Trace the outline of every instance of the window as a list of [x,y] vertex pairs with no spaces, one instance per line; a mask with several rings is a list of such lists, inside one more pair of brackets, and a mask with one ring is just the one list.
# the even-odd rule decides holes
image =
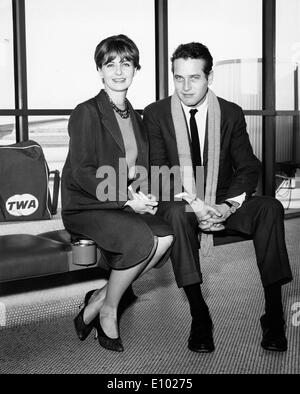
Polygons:
[[[108,36],[122,33],[128,35],[137,45],[140,51],[140,62],[143,68],[138,71],[127,96],[135,108],[142,108],[151,102],[155,100],[155,65],[154,2],[150,0],[128,0],[125,4],[122,0],[111,2],[104,2],[97,0],[25,0],[28,89],[28,109],[73,109],[77,104],[94,96],[98,93],[102,86],[94,61],[94,51],[97,44],[104,38]],[[29,138],[39,142],[43,148],[46,159],[51,169],[57,169],[61,171],[67,154],[68,146],[68,137],[67,130],[68,116],[31,116],[29,120]]]
[[282,0],[277,0],[276,5],[276,108],[278,110],[296,111],[289,115],[282,114],[276,117],[276,198],[280,200],[286,209],[300,209],[300,134],[300,122],[299,109],[299,97],[300,87],[299,83],[300,73],[300,27],[299,23],[300,17],[300,0],[290,0],[287,8],[287,2]]
[[279,110],[299,110],[299,102],[300,50],[300,26],[299,22],[300,18],[300,0],[289,0],[287,8],[287,2],[283,0],[276,0],[276,13],[277,17],[276,22],[277,29],[276,40],[277,43],[276,48],[276,108]]
[[137,74],[129,92],[129,99],[135,108],[142,108],[151,102],[155,100],[155,62],[154,5],[153,0],[134,0],[106,2],[95,0],[26,0],[26,26],[27,48],[28,88],[28,108],[74,108],[78,103],[96,95],[102,86],[93,59],[95,47],[105,37],[121,33],[128,35],[137,45],[140,51],[142,69]]
[[67,130],[67,127],[69,116],[54,116],[48,117],[35,116],[33,117],[29,117],[29,138],[39,143],[42,147],[50,170],[58,170],[61,172],[67,155],[69,138]]
[[[186,2],[179,0],[171,0],[169,4],[169,46],[170,56],[179,44],[197,41],[207,45],[214,59],[214,81],[211,87],[215,93],[240,105],[245,109],[261,109],[261,89],[262,23],[262,0],[212,0],[208,1],[202,0],[190,0]],[[170,72],[170,91],[173,92],[172,76]]]
[[224,61],[220,61],[215,64],[214,71],[214,80],[212,86],[212,90],[214,90],[217,95],[240,105],[245,110],[257,110],[262,109],[262,65],[261,58],[256,58],[250,59],[231,59]]
[[14,68],[13,61],[13,38],[12,15],[12,9],[10,0],[0,0],[0,108],[14,108],[14,91],[13,72]]
[[262,117],[260,116],[245,116],[245,118],[247,125],[247,130],[254,154],[260,159],[258,160],[262,160]]
[[14,117],[10,116],[0,116],[0,145],[7,145],[12,144],[16,142],[15,131],[15,122]]

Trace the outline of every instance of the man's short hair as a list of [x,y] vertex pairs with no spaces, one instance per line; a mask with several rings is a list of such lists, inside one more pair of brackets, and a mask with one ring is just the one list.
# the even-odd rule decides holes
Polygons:
[[203,59],[205,62],[204,73],[208,76],[212,69],[213,63],[213,58],[211,54],[206,46],[200,43],[196,42],[190,42],[192,43],[183,44],[179,45],[174,52],[171,58],[172,66],[172,71],[174,74],[174,61],[181,58],[186,59],[190,58],[193,59]]
[[139,51],[136,45],[130,38],[122,34],[111,36],[101,41],[97,46],[95,51],[94,58],[96,65],[96,69],[101,69],[103,65],[104,65],[112,61],[118,54],[122,60],[132,61],[135,68],[139,70],[141,67],[139,63]]

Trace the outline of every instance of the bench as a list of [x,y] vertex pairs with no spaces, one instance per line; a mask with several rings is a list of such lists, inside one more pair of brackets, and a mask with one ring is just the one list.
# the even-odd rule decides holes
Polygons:
[[[0,235],[0,283],[30,278],[41,277],[49,275],[54,275],[78,270],[82,270],[94,267],[101,267],[107,270],[107,266],[101,254],[99,249],[97,249],[97,259],[94,265],[81,265],[75,264],[72,251],[72,242],[71,235],[64,229],[54,230],[36,234],[12,234]],[[251,239],[250,237],[237,235],[225,235],[221,232],[214,235],[214,245],[217,246]]]

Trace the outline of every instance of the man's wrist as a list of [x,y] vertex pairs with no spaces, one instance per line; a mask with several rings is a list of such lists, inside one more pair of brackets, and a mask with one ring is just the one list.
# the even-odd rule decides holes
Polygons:
[[231,213],[235,213],[238,208],[239,208],[240,204],[237,202],[233,200],[226,200],[222,203],[225,204],[229,207],[229,208],[231,212]]
[[195,212],[200,212],[204,209],[205,205],[204,201],[203,201],[198,198],[196,198],[190,202],[190,205]]

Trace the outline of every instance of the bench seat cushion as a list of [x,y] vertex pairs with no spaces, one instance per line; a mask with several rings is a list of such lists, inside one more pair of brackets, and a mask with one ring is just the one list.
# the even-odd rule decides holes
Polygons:
[[61,230],[49,231],[51,232],[40,233],[39,236],[45,238],[53,240],[59,242],[66,244],[64,245],[69,245],[69,249],[71,250],[71,241],[72,241],[70,233],[67,230],[63,229],[59,229]]
[[68,248],[65,244],[35,235],[21,234],[15,234],[13,235],[6,235],[0,236],[0,281],[7,281],[53,274],[67,272],[69,271],[68,256]]
[[232,234],[226,233],[222,231],[223,232],[217,232],[215,233],[213,238],[214,246],[218,246],[232,243],[245,241],[253,239],[252,238],[252,237],[247,235],[241,234]]

